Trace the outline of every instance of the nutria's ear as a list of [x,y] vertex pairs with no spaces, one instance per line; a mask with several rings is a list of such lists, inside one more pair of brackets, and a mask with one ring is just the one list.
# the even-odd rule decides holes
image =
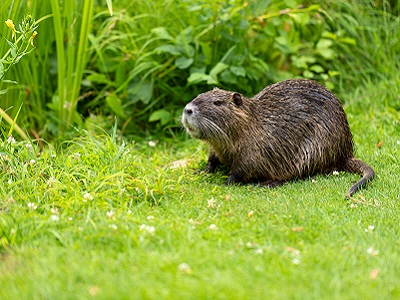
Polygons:
[[235,105],[240,106],[243,104],[242,95],[238,93],[234,93],[232,96],[232,100]]

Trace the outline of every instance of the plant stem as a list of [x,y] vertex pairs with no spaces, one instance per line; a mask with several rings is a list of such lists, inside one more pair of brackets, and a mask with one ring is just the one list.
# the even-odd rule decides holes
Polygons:
[[13,119],[1,108],[0,109],[0,117],[5,119],[6,122],[10,124],[10,125],[14,127],[15,131],[25,140],[29,141],[30,140],[28,136],[25,133]]

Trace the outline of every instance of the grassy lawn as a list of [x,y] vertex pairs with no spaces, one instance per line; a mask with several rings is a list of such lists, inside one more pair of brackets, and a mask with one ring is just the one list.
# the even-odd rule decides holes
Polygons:
[[250,186],[224,186],[225,174],[203,175],[194,171],[205,166],[208,146],[188,138],[182,131],[178,140],[167,140],[160,137],[147,140],[121,142],[117,134],[105,135],[101,131],[81,132],[83,137],[55,147],[45,144],[40,156],[38,145],[7,141],[1,146],[0,211],[0,299],[308,299],[392,299],[400,297],[400,212],[399,203],[400,145],[399,81],[371,84],[367,90],[347,94],[345,107],[357,147],[357,156],[371,165],[377,173],[375,181],[348,201],[342,197],[359,176],[345,173],[337,175],[317,176],[307,180],[290,183],[275,189],[267,189]]

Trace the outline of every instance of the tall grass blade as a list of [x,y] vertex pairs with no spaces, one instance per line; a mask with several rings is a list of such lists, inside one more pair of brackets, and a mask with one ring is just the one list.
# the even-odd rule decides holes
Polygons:
[[83,74],[87,64],[88,49],[89,35],[91,27],[93,10],[94,0],[88,0],[84,1],[84,5],[82,15],[82,21],[80,31],[79,41],[77,53],[77,58],[75,67],[74,72],[75,74],[73,84],[71,88],[73,92],[71,96],[71,100],[72,102],[67,121],[72,122],[73,113],[76,111],[76,108],[82,80]]
[[50,0],[53,14],[53,21],[56,45],[58,72],[57,78],[58,90],[58,108],[57,108],[59,124],[58,125],[60,135],[63,131],[64,110],[65,96],[65,83],[64,85],[65,77],[65,66],[64,41],[63,26],[61,18],[61,13],[59,4],[59,0]]

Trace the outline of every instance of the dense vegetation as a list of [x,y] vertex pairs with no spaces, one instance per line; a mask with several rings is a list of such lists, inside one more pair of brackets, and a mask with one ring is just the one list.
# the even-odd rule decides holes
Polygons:
[[[400,67],[400,5],[395,1],[305,1],[295,0],[261,1],[117,0],[59,1],[1,0],[0,5],[0,26],[0,81],[0,123],[0,299],[379,299],[400,298],[399,234],[400,196]],[[186,138],[177,119],[184,104],[196,95],[216,85],[251,95],[269,83],[295,76],[314,78],[329,87],[343,102],[354,137],[357,155],[373,167],[377,175],[374,181],[347,201],[342,197],[358,175],[341,173],[293,182],[272,190],[251,186],[223,186],[227,174],[199,174],[196,170],[205,166],[208,148],[199,141]],[[26,35],[19,41],[22,53],[4,39],[14,42],[11,19],[17,30],[28,12],[37,22],[24,23]],[[10,59],[20,61],[8,70]]]
[[[34,137],[65,138],[74,132],[74,128],[85,128],[85,122],[94,122],[110,128],[114,123],[114,116],[118,119],[119,128],[126,134],[160,131],[167,128],[171,134],[178,125],[177,119],[183,105],[200,92],[218,86],[252,95],[267,84],[286,78],[299,76],[313,78],[325,84],[336,93],[346,93],[349,87],[354,88],[394,75],[399,68],[398,4],[375,1],[368,3],[353,1],[341,1],[313,3],[299,0],[291,0],[246,2],[242,0],[218,1],[106,1],[78,1],[50,1],[4,0],[0,5],[2,20],[10,18],[18,25],[25,13],[30,12],[38,21],[38,35],[35,39],[37,49],[18,64],[6,79],[16,80],[20,85],[7,84],[8,92],[1,96],[0,107],[14,118],[23,104],[17,122]],[[11,31],[4,24],[0,29],[1,35],[10,39]],[[5,53],[9,46],[4,40],[0,44],[0,54]]]

